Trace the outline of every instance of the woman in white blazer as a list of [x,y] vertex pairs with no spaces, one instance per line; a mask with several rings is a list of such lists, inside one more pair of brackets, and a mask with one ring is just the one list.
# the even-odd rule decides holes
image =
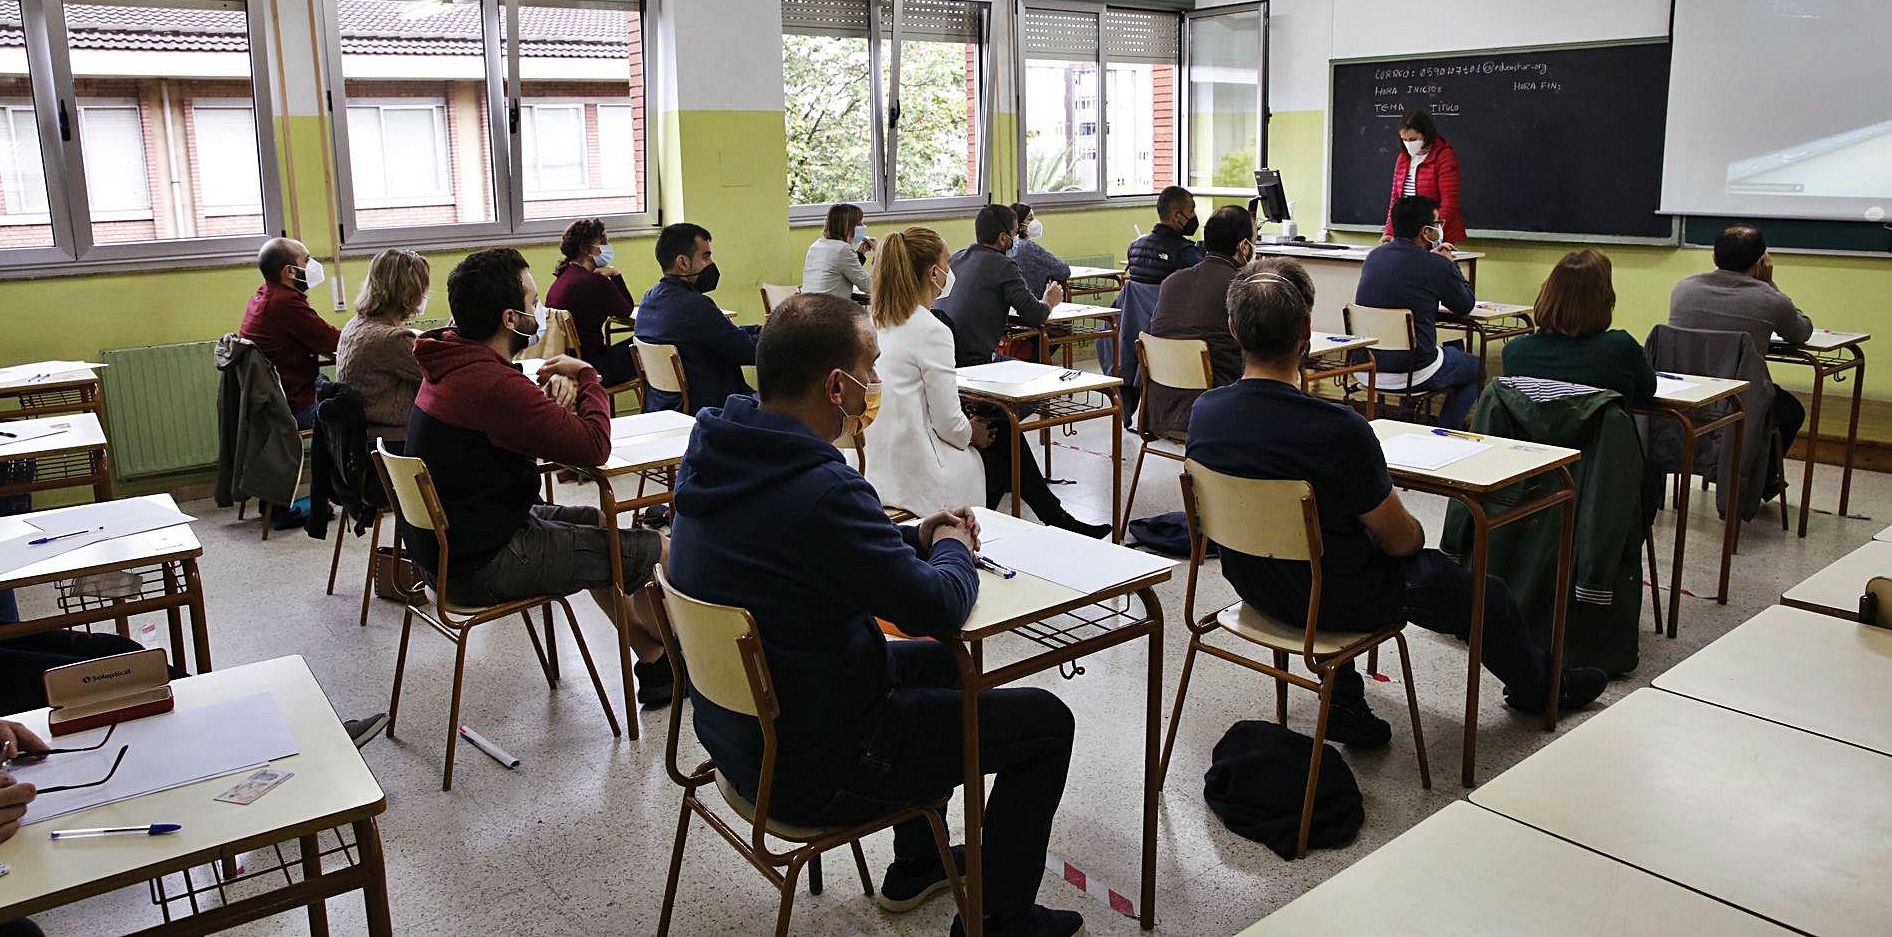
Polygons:
[[864,265],[868,254],[876,249],[876,241],[868,237],[862,209],[853,204],[841,203],[830,207],[821,237],[812,243],[806,255],[800,290],[804,292],[821,292],[849,300],[856,289],[863,294],[868,293],[871,285],[870,275]]
[[870,306],[877,330],[881,356],[875,366],[883,384],[878,418],[866,434],[866,472],[884,504],[922,515],[986,503],[985,468],[973,444],[989,442],[989,434],[965,415],[960,406],[954,362],[954,338],[948,326],[929,311],[932,303],[945,293],[951,278],[948,248],[936,233],[924,228],[912,228],[886,237],[875,270]]

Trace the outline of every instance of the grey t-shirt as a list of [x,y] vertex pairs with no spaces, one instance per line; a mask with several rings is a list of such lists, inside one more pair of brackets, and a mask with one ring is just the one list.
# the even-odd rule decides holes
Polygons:
[[1716,270],[1684,278],[1672,290],[1669,324],[1679,328],[1743,332],[1751,337],[1757,351],[1765,352],[1774,333],[1792,345],[1803,343],[1813,334],[1812,321],[1775,285],[1739,272]]

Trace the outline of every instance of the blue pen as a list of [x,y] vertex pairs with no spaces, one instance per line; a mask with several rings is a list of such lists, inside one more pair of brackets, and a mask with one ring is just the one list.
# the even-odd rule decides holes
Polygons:
[[1352,336],[1346,336],[1330,335],[1325,339],[1331,342],[1344,342],[1352,340]]
[[28,545],[42,545],[69,537],[103,530],[103,526],[95,528],[79,530],[56,535],[37,538],[28,541]]
[[1459,432],[1442,428],[1434,428],[1431,432],[1436,436],[1456,438],[1470,440],[1481,440],[1483,437],[1474,434]]
[[976,560],[978,566],[999,575],[1004,579],[1010,579],[1018,575],[1016,571],[991,560],[983,555],[977,555]]
[[156,836],[174,833],[181,830],[181,825],[173,823],[155,823],[147,825],[126,827],[77,829],[50,832],[49,838],[53,840],[84,838],[118,835],[139,835]]
[[1658,372],[1657,375],[1660,378],[1674,380],[1682,380],[1682,378],[1678,375],[1666,373]]

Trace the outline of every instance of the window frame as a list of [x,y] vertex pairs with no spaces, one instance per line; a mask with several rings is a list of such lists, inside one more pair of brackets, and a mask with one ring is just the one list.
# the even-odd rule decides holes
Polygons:
[[252,255],[263,243],[283,230],[283,206],[274,132],[273,65],[269,53],[274,24],[272,5],[260,0],[151,0],[139,5],[233,10],[245,13],[251,99],[257,132],[255,136],[263,222],[261,231],[248,234],[100,243],[94,240],[93,223],[114,220],[112,211],[100,216],[92,210],[87,192],[80,109],[87,105],[78,93],[71,66],[71,47],[66,22],[66,0],[20,0],[27,69],[38,133],[52,245],[0,249],[0,279],[55,275],[121,267],[152,260],[228,261]]
[[[1268,132],[1270,117],[1268,87],[1270,60],[1269,40],[1271,7],[1270,0],[1257,0],[1253,2],[1193,11],[1184,15],[1182,39],[1182,61],[1177,98],[1180,103],[1178,178],[1186,185],[1195,154],[1191,146],[1195,136],[1191,123],[1194,113],[1193,83],[1188,76],[1192,63],[1192,26],[1196,21],[1225,16],[1253,14],[1258,17],[1256,108],[1259,116],[1253,151],[1257,168],[1267,166]],[[1254,185],[1244,187],[1208,186],[1190,190],[1196,194],[1255,197]]]
[[[199,151],[203,149],[201,126],[197,122],[199,112],[204,110],[217,111],[248,110],[253,134],[256,128],[254,104],[239,98],[221,97],[192,98],[189,102],[190,131],[195,145]],[[204,198],[205,190],[201,183],[197,189],[198,201],[197,208],[208,218],[239,217],[262,213],[260,205],[213,205]],[[199,155],[191,160],[200,173],[200,183],[202,161]]]
[[[364,197],[365,204],[357,204],[355,208],[370,210],[431,207],[455,204],[452,184],[451,145],[448,135],[446,112],[451,103],[445,98],[417,97],[377,97],[349,103],[344,107],[344,123],[348,118],[348,110],[375,110],[383,158],[383,182],[385,186],[387,143],[387,115],[389,111],[427,111],[431,114],[434,135],[432,142],[438,170],[445,183],[443,188],[420,195]],[[354,175],[352,161],[346,172],[352,187]]]
[[[352,252],[395,246],[429,248],[555,240],[574,218],[602,217],[608,233],[620,235],[648,233],[660,226],[658,180],[652,143],[654,118],[653,42],[653,0],[556,0],[555,7],[637,11],[641,46],[645,132],[640,142],[644,172],[643,211],[596,215],[576,214],[551,218],[527,218],[525,195],[521,108],[527,103],[522,92],[520,41],[501,43],[502,27],[504,36],[519,36],[521,0],[477,0],[482,24],[481,54],[483,63],[489,181],[493,188],[493,218],[489,221],[445,223],[362,228],[357,210],[375,210],[378,205],[358,206],[355,199],[345,115],[351,99],[346,96],[338,9],[322,10],[324,107],[338,170],[334,178],[341,249]],[[448,163],[448,204],[453,200],[452,163]],[[599,191],[587,189],[585,196],[599,196]],[[638,196],[635,180],[628,193]],[[343,118],[337,121],[337,98]],[[533,198],[534,202],[559,199]]]
[[[990,202],[992,194],[992,135],[997,55],[993,54],[993,13],[991,0],[965,0],[979,18],[977,109],[979,164],[974,194],[898,199],[899,145],[898,123],[891,115],[899,103],[902,47],[906,40],[903,14],[906,0],[884,0],[893,15],[893,24],[886,24],[882,0],[867,0],[869,26],[864,37],[867,43],[872,137],[870,148],[874,193],[858,203],[869,214],[880,218],[931,217],[959,210],[975,209]],[[808,205],[788,205],[790,226],[823,222],[830,202]]]
[[[1170,12],[1099,0],[1018,0],[1014,16],[1014,86],[1016,94],[1017,179],[1020,199],[1036,208],[1042,205],[1057,207],[1154,204],[1156,192],[1110,195],[1109,154],[1110,58],[1106,36],[1108,11],[1115,9],[1139,13]],[[1027,53],[1024,40],[1024,16],[1035,10],[1081,13],[1097,18],[1097,98],[1095,113],[1100,132],[1096,136],[1098,153],[1095,187],[1081,191],[1040,193],[1028,191],[1028,163],[1026,77]],[[1172,126],[1176,128],[1173,157],[1177,175],[1173,184],[1184,185],[1187,165],[1185,161],[1188,111],[1185,101],[1187,46],[1187,15],[1175,15],[1179,56],[1170,64],[1175,68],[1177,89],[1170,103]]]

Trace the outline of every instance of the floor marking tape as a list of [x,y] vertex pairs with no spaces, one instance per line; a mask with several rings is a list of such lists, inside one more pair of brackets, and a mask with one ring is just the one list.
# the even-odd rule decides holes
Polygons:
[[1107,887],[1092,878],[1079,868],[1054,854],[1046,853],[1046,868],[1052,873],[1091,897],[1103,903],[1121,915],[1134,919],[1138,916],[1132,899],[1119,891]]

